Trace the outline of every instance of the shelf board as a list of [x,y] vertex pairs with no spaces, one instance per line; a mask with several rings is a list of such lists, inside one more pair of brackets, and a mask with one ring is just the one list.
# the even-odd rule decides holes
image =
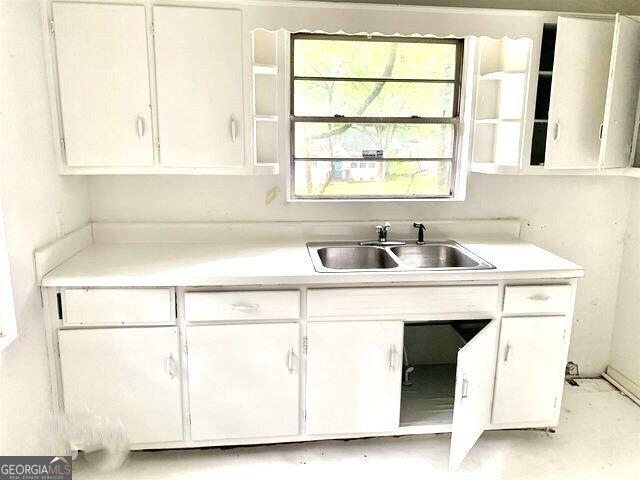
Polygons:
[[278,66],[276,65],[262,64],[253,64],[253,73],[255,74],[268,75],[277,75],[278,71]]
[[548,119],[534,119],[534,123],[548,123]]
[[279,118],[278,115],[255,115],[254,118],[256,122],[277,122]]
[[510,77],[519,76],[523,76],[527,73],[524,71],[496,71],[490,72],[478,75],[480,80],[499,80]]
[[491,118],[489,119],[476,119],[475,122],[477,124],[493,124],[514,123],[521,123],[523,119],[499,119]]
[[538,72],[540,76],[552,76],[553,72],[551,71],[540,71]]

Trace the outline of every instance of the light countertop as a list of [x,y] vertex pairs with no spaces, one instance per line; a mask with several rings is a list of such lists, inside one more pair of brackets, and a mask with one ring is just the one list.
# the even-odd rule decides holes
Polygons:
[[315,271],[305,243],[300,241],[242,244],[182,243],[162,243],[92,244],[47,274],[41,283],[45,287],[193,286],[331,284],[352,283],[448,282],[490,281],[516,279],[554,278],[563,279],[581,277],[585,274],[580,266],[531,244],[503,240],[494,242],[458,241],[461,245],[495,266],[493,270],[396,272],[320,273]]

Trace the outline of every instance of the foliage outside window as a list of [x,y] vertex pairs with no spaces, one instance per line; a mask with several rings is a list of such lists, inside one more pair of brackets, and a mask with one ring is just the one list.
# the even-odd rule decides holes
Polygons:
[[446,198],[454,195],[463,40],[309,34],[293,34],[291,38],[292,75],[291,80],[291,118],[292,194],[294,198],[308,199],[397,198]]

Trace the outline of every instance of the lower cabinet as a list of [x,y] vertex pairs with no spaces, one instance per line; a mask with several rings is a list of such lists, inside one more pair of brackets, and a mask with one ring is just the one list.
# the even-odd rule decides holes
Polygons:
[[543,423],[547,425],[556,425],[559,415],[570,328],[570,318],[566,316],[547,316],[545,317],[506,317],[502,319],[492,418],[492,424],[529,423]]
[[131,443],[178,441],[183,439],[178,332],[177,327],[152,327],[148,328],[118,328],[71,330],[62,330],[58,333],[65,413],[81,421],[94,422],[104,419],[122,423]]
[[299,433],[299,346],[300,340],[299,323],[247,324],[225,324],[187,327],[189,400],[191,419],[191,435],[193,440],[209,440],[233,438],[250,438],[295,435]]
[[393,431],[399,428],[402,359],[403,321],[332,321],[328,322],[311,322],[307,324],[306,415],[306,434],[368,433]]

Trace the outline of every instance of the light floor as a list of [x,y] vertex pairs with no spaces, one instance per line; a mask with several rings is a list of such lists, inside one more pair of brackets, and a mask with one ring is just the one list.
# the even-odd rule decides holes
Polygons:
[[116,472],[100,476],[86,462],[80,461],[74,465],[74,479],[166,479],[211,480],[262,479],[295,480],[319,479],[328,480],[383,478],[390,480],[419,479],[430,480],[444,478],[469,479],[491,479],[626,480],[640,480],[640,408],[602,380],[582,380],[580,387],[566,386],[561,424],[555,434],[541,431],[492,431],[484,434],[456,474],[447,474],[449,434],[340,441],[325,441],[313,443],[218,449],[132,453],[126,465]]

